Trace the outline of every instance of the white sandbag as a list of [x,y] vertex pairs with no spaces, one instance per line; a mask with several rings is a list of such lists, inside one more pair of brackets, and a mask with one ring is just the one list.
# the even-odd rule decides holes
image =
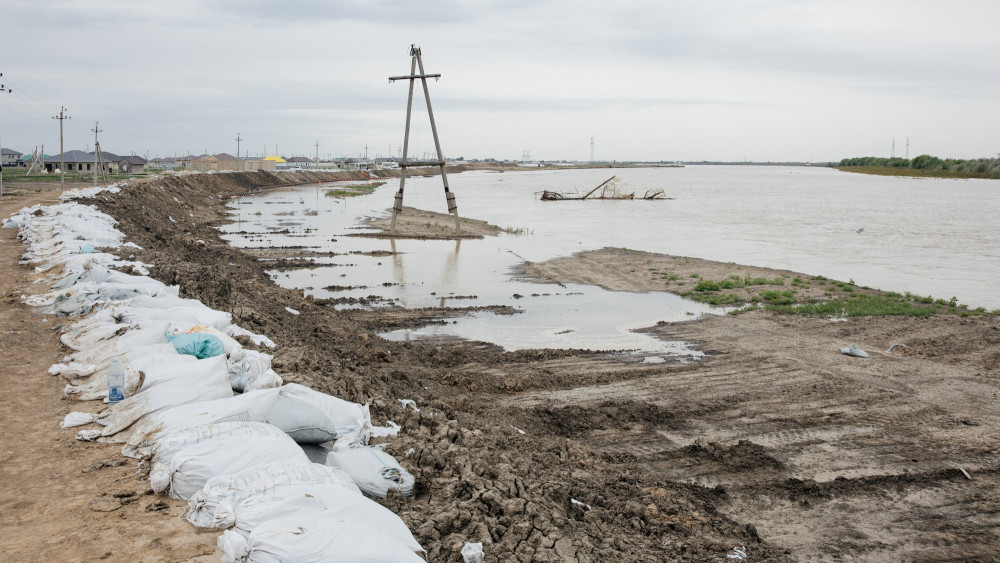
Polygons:
[[97,418],[96,414],[81,412],[70,412],[65,416],[63,421],[60,424],[60,428],[67,428],[85,425],[96,422]]
[[193,313],[190,309],[174,308],[150,308],[130,306],[123,306],[120,302],[108,305],[120,319],[120,323],[132,325],[142,328],[166,326],[170,329],[176,327],[184,327],[199,323],[199,316]]
[[132,365],[143,374],[142,385],[138,392],[145,392],[158,385],[180,378],[196,378],[200,380],[218,380],[224,376],[228,382],[228,367],[225,358],[221,356],[199,359],[186,355],[174,353],[155,356],[149,356]]
[[[67,364],[55,364],[49,368],[49,373],[71,379],[64,389],[64,396],[76,395],[79,400],[101,400],[107,396],[106,372],[112,360],[117,357],[125,369],[125,387],[126,397],[138,393],[142,380],[140,364],[144,361],[149,362],[153,358],[165,359],[171,357],[181,360],[188,358],[177,353],[169,343],[159,344],[136,346],[124,354],[114,354],[109,351],[110,356],[100,359],[90,358],[94,363],[84,363],[73,361]],[[108,346],[116,346],[113,342]]]
[[264,345],[270,348],[274,348],[276,345],[271,339],[264,335],[254,333],[236,325],[230,325],[223,330],[232,337],[244,336],[248,337],[256,346]]
[[279,389],[270,389],[250,392],[226,398],[178,406],[148,416],[135,425],[134,431],[123,448],[123,454],[129,457],[140,458],[150,455],[152,448],[159,437],[202,425],[232,421],[242,421],[265,422],[279,393]]
[[214,310],[197,300],[174,297],[161,296],[151,297],[142,296],[131,299],[126,303],[131,307],[150,309],[154,308],[182,310],[196,317],[198,322],[192,324],[208,325],[220,330],[224,329],[232,323],[232,315],[227,312]]
[[222,561],[228,563],[276,563],[293,561],[297,563],[326,563],[330,561],[346,562],[387,563],[424,562],[423,558],[387,534],[364,523],[351,520],[324,518],[308,521],[297,517],[278,520],[268,520],[256,528],[246,537],[233,530],[226,530],[216,543],[224,553]]
[[318,444],[335,440],[338,438],[335,426],[326,415],[313,405],[284,396],[279,394],[268,413],[266,421],[282,429],[299,444]]
[[353,444],[339,440],[327,456],[326,465],[342,468],[352,478],[361,491],[370,496],[378,498],[385,498],[389,489],[396,489],[405,496],[412,496],[415,479],[410,473],[400,466],[394,457],[375,447]]
[[112,436],[124,430],[143,417],[173,407],[217,399],[232,397],[233,393],[228,380],[228,375],[223,363],[216,372],[208,377],[184,377],[162,382],[149,390],[129,397],[102,413],[98,422],[106,427],[102,430],[102,437]]
[[316,391],[302,385],[292,383],[284,385],[280,389],[281,395],[290,399],[311,405],[317,408],[333,422],[336,432],[341,439],[347,437],[352,441],[366,443],[371,427],[370,413],[368,405],[354,403]]
[[75,351],[80,351],[86,348],[93,347],[97,342],[113,339],[118,331],[124,328],[130,328],[126,325],[122,325],[112,322],[104,322],[80,331],[66,332],[60,336],[60,342],[65,346]]
[[252,390],[281,387],[283,380],[271,368],[271,361],[273,356],[255,351],[241,349],[234,354],[229,354],[229,372],[230,382],[234,391],[241,392]]
[[351,496],[363,498],[360,491],[348,475],[340,469],[313,463],[282,463],[264,465],[232,474],[221,475],[208,480],[202,489],[188,499],[189,509],[185,518],[199,528],[224,528],[232,526],[232,522],[216,522],[215,516],[221,503],[238,505],[260,495],[291,497],[322,487],[331,487]]
[[219,502],[212,523],[215,528],[232,529],[246,537],[272,520],[297,520],[301,522],[311,522],[321,518],[349,521],[380,532],[415,553],[422,553],[423,550],[403,521],[393,512],[358,492],[353,493],[335,485],[313,485],[307,489],[295,486],[296,491],[284,490],[278,492],[253,495],[236,502],[225,500]]
[[[125,379],[126,383],[125,388],[129,393],[134,393],[139,386],[129,387],[128,365],[136,365],[137,360],[147,356],[161,356],[165,354],[172,354],[178,357],[182,357],[168,342],[157,344],[148,344],[134,347],[124,354],[118,354],[105,358],[95,358],[91,353],[86,356],[91,361],[77,361],[78,354],[70,355],[71,362],[53,364],[49,369],[49,373],[68,379],[77,380],[88,377],[96,373],[101,374],[105,373],[115,357],[126,367]],[[73,386],[80,385],[81,381],[74,381]]]
[[158,441],[154,454],[149,479],[150,485],[155,492],[168,492],[174,498],[188,499],[202,488],[209,479],[266,464],[282,462],[306,464],[308,460],[297,444],[281,430],[269,424],[252,422],[224,422],[216,424],[201,426],[171,434]]

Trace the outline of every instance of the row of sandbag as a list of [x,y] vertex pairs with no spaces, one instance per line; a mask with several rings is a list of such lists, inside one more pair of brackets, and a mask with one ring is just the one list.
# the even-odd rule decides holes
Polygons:
[[394,433],[399,427],[373,428],[367,406],[351,403],[296,384],[284,385],[270,367],[270,355],[244,349],[233,337],[242,334],[273,346],[267,339],[232,325],[230,314],[215,311],[194,300],[179,299],[176,289],[146,277],[125,274],[111,268],[129,266],[142,272],[145,264],[122,260],[96,248],[126,246],[112,219],[94,208],[71,202],[49,207],[26,208],[3,223],[5,227],[19,227],[19,237],[29,245],[22,262],[35,266],[37,273],[49,273],[50,292],[24,300],[63,318],[62,342],[74,351],[49,371],[68,380],[65,393],[85,399],[101,400],[107,396],[106,369],[115,358],[126,368],[126,399],[101,413],[70,413],[63,422],[64,427],[98,422],[100,429],[79,431],[78,439],[125,443],[124,454],[151,460],[150,483],[155,491],[190,500],[189,520],[196,526],[226,530],[218,541],[227,561],[360,559],[378,561],[419,561],[420,546],[395,514],[361,494],[383,498],[390,488],[412,495],[413,478],[391,456],[367,444],[369,437]]

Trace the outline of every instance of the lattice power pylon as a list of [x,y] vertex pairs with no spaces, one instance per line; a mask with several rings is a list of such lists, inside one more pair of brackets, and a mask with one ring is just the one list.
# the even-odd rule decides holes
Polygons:
[[[439,78],[441,74],[426,74],[422,62],[420,48],[411,45],[411,69],[409,75],[403,76],[390,77],[388,81],[409,80],[409,91],[407,104],[406,119],[402,159],[400,166],[401,171],[399,189],[395,196],[391,227],[391,232],[395,233],[397,215],[403,211],[403,196],[407,169],[411,167],[428,166],[438,165],[442,180],[448,208],[448,212],[454,215],[456,232],[461,233],[459,216],[457,212],[457,206],[454,195],[450,190],[445,170],[445,160],[440,145],[431,104],[427,82],[427,78]],[[437,156],[437,161],[408,161],[408,145],[411,121],[414,84],[417,79],[421,80]]]

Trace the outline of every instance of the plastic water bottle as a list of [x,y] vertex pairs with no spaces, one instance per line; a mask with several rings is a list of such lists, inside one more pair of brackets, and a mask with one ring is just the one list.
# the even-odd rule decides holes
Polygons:
[[124,399],[124,371],[122,366],[119,362],[116,357],[107,371],[109,406],[113,406]]

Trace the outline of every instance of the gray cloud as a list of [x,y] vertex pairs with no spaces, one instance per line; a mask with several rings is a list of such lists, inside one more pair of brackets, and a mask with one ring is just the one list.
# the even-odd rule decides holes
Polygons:
[[[513,156],[532,144],[571,154],[593,133],[625,152],[657,142],[657,130],[669,130],[689,152],[727,158],[756,150],[755,159],[838,158],[856,142],[861,152],[870,148],[859,139],[902,137],[909,129],[939,153],[958,156],[995,152],[1000,134],[982,127],[999,119],[1000,67],[985,63],[1000,44],[992,25],[1000,15],[998,6],[966,0],[943,6],[925,1],[845,2],[840,3],[761,0],[746,2],[631,2],[623,4],[591,1],[442,2],[350,1],[282,3],[265,0],[207,2],[188,0],[157,4],[104,0],[85,3],[12,1],[4,12],[4,45],[17,46],[17,56],[1,62],[5,80],[18,88],[17,95],[0,98],[0,135],[19,150],[58,139],[53,114],[66,104],[74,118],[68,135],[76,147],[92,141],[92,122],[99,120],[116,149],[182,152],[187,148],[229,151],[238,130],[262,150],[264,142],[305,150],[317,140],[331,151],[356,152],[359,145],[387,146],[400,140],[407,86],[387,83],[386,77],[407,72],[409,44],[423,46],[428,71],[445,75],[430,87],[437,114],[456,144],[444,145],[467,156]],[[812,136],[821,129],[825,144],[800,155],[800,139]],[[914,124],[911,116],[929,112],[948,117]]]

